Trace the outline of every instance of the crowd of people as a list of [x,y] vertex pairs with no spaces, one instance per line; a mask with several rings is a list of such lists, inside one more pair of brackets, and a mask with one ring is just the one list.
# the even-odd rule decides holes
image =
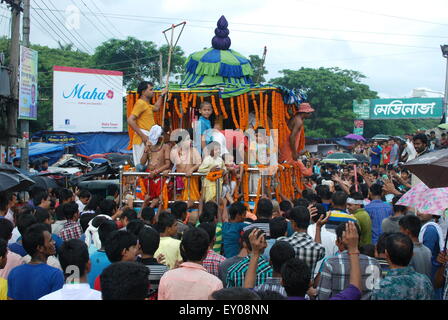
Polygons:
[[[162,128],[156,125],[146,126],[156,108],[160,108],[162,100],[157,101],[155,108],[146,106],[153,88],[147,82],[138,88],[141,97],[128,121],[134,130],[134,161],[139,172],[146,171],[148,180],[133,180],[138,186],[136,190],[126,189],[132,177],[124,185],[123,195],[117,185],[109,184],[105,197],[82,189],[31,187],[27,202],[14,193],[0,194],[0,299],[27,300],[208,300],[419,300],[448,299],[446,239],[446,223],[443,215],[424,213],[396,203],[414,184],[412,174],[403,167],[402,163],[446,145],[445,140],[435,141],[421,133],[407,137],[405,144],[395,138],[381,143],[358,144],[353,149],[354,153],[364,153],[371,161],[352,165],[323,164],[312,158],[305,160],[303,120],[314,110],[307,104],[301,105],[289,123],[291,135],[279,148],[278,161],[270,140],[261,130],[257,131],[254,145],[242,138],[234,145],[236,153],[228,152],[227,135],[210,134],[212,106],[205,102],[200,105],[200,131],[187,130],[173,145],[165,142]],[[250,187],[257,195],[253,209],[240,193],[243,164],[234,162],[238,154],[254,166],[275,162],[299,163],[301,181],[297,181],[294,190],[286,195],[279,186],[274,194],[268,184],[260,194],[260,173],[251,182]],[[166,187],[169,172],[183,173],[183,177],[175,177],[180,195],[167,206]],[[212,124],[219,134],[223,128],[218,118]],[[144,200],[141,207],[135,206],[135,198],[130,193]],[[197,172],[207,175],[203,182],[196,176]],[[238,137],[231,136],[234,144]]]
[[[267,193],[261,196],[253,213],[242,201],[222,196],[218,202],[202,197],[197,215],[192,201],[177,200],[164,210],[161,199],[147,196],[142,208],[134,208],[132,198],[122,207],[119,202],[119,189],[114,185],[109,185],[106,198],[81,190],[32,188],[28,203],[18,203],[17,194],[11,193],[2,197],[0,209],[0,299],[55,300],[137,299],[164,300],[243,299],[335,300],[446,299],[445,285],[446,271],[445,230],[440,216],[420,213],[396,204],[402,195],[412,187],[411,174],[398,163],[376,163],[372,154],[372,162],[358,165],[355,171],[354,165],[314,165],[312,175],[304,178],[306,187],[298,198],[290,199],[281,193],[281,199],[272,199]],[[418,156],[428,151],[428,140],[417,134],[412,140]]]

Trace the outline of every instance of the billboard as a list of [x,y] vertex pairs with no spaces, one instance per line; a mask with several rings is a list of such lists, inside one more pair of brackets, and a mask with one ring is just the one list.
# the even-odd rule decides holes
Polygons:
[[123,128],[123,99],[122,95],[123,87],[123,73],[119,71],[77,68],[71,67],[53,66],[53,130],[57,131],[78,132],[121,132]]
[[38,91],[37,88],[38,66],[38,52],[29,48],[20,45],[19,87],[19,100],[18,119],[37,120]]
[[[390,119],[441,119],[443,112],[443,98],[398,98],[394,99],[365,99],[361,102],[357,101],[353,101],[353,111],[356,115],[357,119],[367,119],[371,120]],[[367,116],[367,109],[368,111],[368,119]]]

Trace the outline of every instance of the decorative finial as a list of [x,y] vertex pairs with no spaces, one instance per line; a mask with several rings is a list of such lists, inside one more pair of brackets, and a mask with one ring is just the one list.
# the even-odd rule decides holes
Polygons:
[[230,48],[231,44],[231,39],[228,37],[229,33],[228,27],[228,23],[225,17],[222,15],[218,21],[217,23],[217,27],[215,30],[215,35],[212,40],[212,46],[214,49],[221,50],[227,50]]

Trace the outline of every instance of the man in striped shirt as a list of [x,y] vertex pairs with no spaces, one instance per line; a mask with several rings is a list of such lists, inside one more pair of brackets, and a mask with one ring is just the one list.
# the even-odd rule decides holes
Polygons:
[[142,252],[141,256],[137,258],[137,262],[139,262],[147,266],[150,272],[149,277],[150,284],[150,288],[154,294],[158,289],[159,283],[161,278],[165,272],[169,270],[167,266],[159,263],[155,257],[154,259],[154,254],[158,248],[160,241],[160,235],[156,230],[149,226],[145,226],[140,232],[138,236],[139,242]]
[[[241,261],[233,265],[229,268],[227,272],[226,283],[226,287],[243,287],[244,285],[245,275],[250,263],[250,254],[252,250],[249,238],[250,233],[255,229],[250,229],[245,231],[242,237],[248,248],[249,254]],[[269,263],[269,261],[260,256],[258,260],[258,265],[256,271],[256,279],[255,286],[260,285],[265,283],[267,279],[273,275],[273,270]],[[258,229],[262,234],[262,230]]]
[[[276,240],[279,241],[286,241],[292,245],[296,253],[296,257],[306,262],[311,270],[315,270],[316,265],[318,261],[324,258],[325,254],[325,247],[319,243],[320,241],[320,227],[318,232],[316,228],[316,243],[307,233],[307,229],[310,223],[310,214],[308,208],[301,206],[292,208],[289,214],[294,232],[291,237],[281,237]],[[319,236],[319,240],[317,240],[317,236]]]

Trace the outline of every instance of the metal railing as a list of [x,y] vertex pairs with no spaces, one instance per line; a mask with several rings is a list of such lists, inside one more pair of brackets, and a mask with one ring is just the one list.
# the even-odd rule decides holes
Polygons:
[[[124,171],[121,169],[119,174],[120,184],[120,195],[119,199],[120,203],[123,203],[123,177],[136,176],[138,177],[143,176],[149,176],[153,173],[147,172]],[[170,172],[166,174],[159,173],[155,175],[158,177],[168,177],[168,179],[171,179],[171,177],[184,177],[187,175],[185,173],[177,172]],[[216,202],[219,202],[220,197],[221,197],[220,193],[221,177],[216,182]],[[175,178],[173,184],[173,200],[168,201],[170,204],[175,202],[177,197],[177,183]],[[247,168],[248,174],[259,173],[262,169],[255,167]],[[262,187],[261,194],[264,194],[265,184],[266,175],[261,175],[259,179],[262,179],[261,185]],[[202,181],[203,181],[206,175],[208,174],[204,173],[195,172],[190,175],[193,176],[200,176]],[[133,202],[135,204],[143,204],[145,200],[135,199],[135,196]],[[259,195],[256,193],[251,193],[248,197],[255,198]],[[188,191],[188,199],[190,199],[190,188]],[[198,204],[201,202],[195,200],[193,204]],[[275,191],[270,194],[275,196]],[[169,183],[169,181],[162,182],[165,183]],[[149,188],[149,181],[148,183],[148,190]]]

